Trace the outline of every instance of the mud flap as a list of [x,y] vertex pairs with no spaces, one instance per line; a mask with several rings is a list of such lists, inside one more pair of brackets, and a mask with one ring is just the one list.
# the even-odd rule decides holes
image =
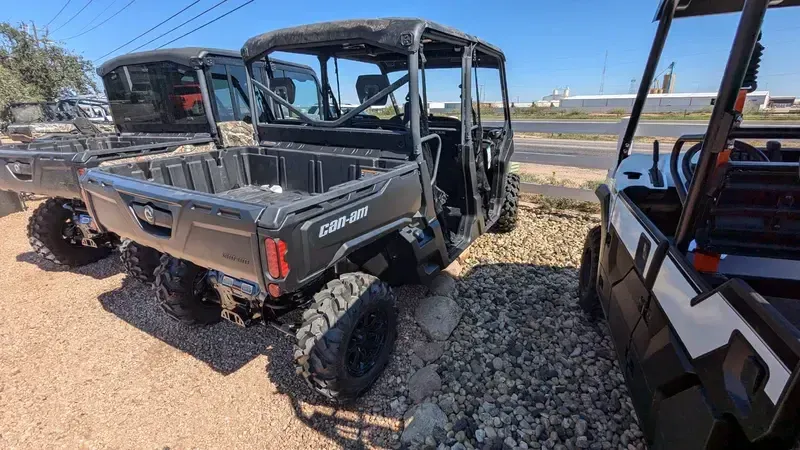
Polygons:
[[4,217],[13,213],[25,211],[25,205],[18,193],[10,191],[0,191],[0,217]]

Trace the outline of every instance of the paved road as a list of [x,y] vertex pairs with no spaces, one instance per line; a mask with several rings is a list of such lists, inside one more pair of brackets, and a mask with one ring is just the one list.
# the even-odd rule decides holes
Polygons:
[[608,169],[613,165],[617,157],[616,142],[554,139],[533,139],[515,138],[515,150],[512,160],[517,162],[567,166],[583,168],[600,169]]
[[[521,132],[530,132],[576,134],[601,134],[620,135],[619,121],[562,120],[513,120],[514,131]],[[642,121],[638,127],[637,134],[643,136],[676,137],[686,134],[693,134],[704,133],[707,127],[707,121]],[[796,123],[781,121],[753,121],[749,122],[745,121],[743,126],[762,126],[771,127],[791,125],[796,125]],[[500,126],[502,122],[488,121],[489,126]]]

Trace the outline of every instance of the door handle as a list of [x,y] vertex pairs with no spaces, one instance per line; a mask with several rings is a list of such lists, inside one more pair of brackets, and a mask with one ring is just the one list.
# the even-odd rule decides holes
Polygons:
[[640,236],[637,246],[637,248],[634,259],[634,264],[640,274],[644,277],[645,275],[644,271],[646,263],[650,253],[651,248],[651,244],[650,240],[644,232]]

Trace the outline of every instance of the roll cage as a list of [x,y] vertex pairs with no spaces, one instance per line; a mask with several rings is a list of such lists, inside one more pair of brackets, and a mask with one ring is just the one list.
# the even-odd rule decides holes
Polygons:
[[[421,146],[420,124],[427,112],[427,95],[425,81],[425,70],[439,68],[461,68],[464,90],[462,98],[469,103],[470,70],[476,66],[497,68],[501,72],[504,110],[508,111],[504,66],[505,57],[500,49],[480,39],[450,27],[421,19],[390,18],[386,19],[349,20],[307,25],[272,31],[249,39],[242,48],[242,55],[250,72],[254,91],[250,99],[255,99],[255,89],[260,90],[273,102],[289,109],[306,125],[322,128],[337,128],[347,124],[354,118],[389,96],[395,111],[400,113],[393,93],[408,83],[408,98],[421,100],[410,102],[409,120],[415,153],[419,153]],[[269,54],[278,51],[285,51],[316,56],[320,62],[324,120],[313,119],[292,105],[265,83],[253,78],[253,63],[263,59],[269,60]],[[375,64],[384,77],[393,72],[408,72],[343,115],[330,82],[328,61],[334,58]],[[473,123],[472,108],[467,108],[461,119]],[[420,90],[420,76],[423,84]]]
[[737,99],[743,86],[752,55],[760,39],[762,23],[768,8],[800,6],[800,0],[662,0],[654,19],[658,26],[628,123],[620,142],[617,167],[629,156],[633,140],[673,19],[736,12],[742,13],[711,116],[707,133],[697,136],[682,136],[675,145],[677,150],[687,142],[700,142],[702,146],[699,161],[685,199],[674,241],[681,251],[687,251],[700,215],[708,206],[710,199],[706,192],[717,165],[718,156],[726,147],[729,140],[746,138],[751,139],[765,138],[800,139],[800,127],[741,127],[741,111],[737,110]]

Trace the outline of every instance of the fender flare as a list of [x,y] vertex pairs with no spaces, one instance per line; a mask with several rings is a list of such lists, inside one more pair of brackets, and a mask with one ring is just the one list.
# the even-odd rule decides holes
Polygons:
[[600,203],[601,223],[602,234],[604,240],[607,229],[609,223],[611,191],[607,184],[603,183],[595,190],[595,194],[598,198]]

